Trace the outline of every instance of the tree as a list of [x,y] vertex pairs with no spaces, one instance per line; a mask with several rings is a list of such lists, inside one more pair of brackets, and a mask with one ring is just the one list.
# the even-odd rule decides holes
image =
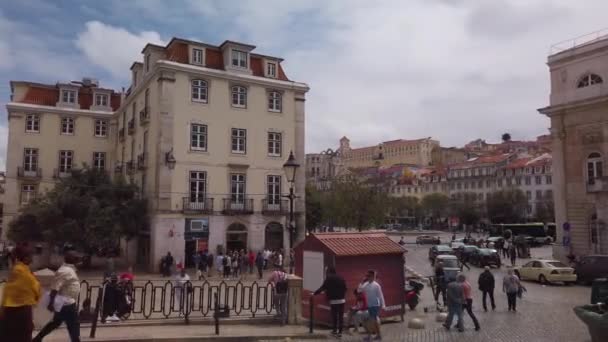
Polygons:
[[446,195],[439,193],[433,193],[423,197],[421,204],[422,209],[425,215],[432,218],[434,224],[435,223],[442,218],[446,217],[447,215],[449,204],[449,199]]
[[406,196],[404,197],[394,197],[388,198],[387,213],[388,215],[398,217],[405,217],[414,218],[417,223],[422,217],[422,209],[418,198],[411,196]]
[[321,195],[317,189],[311,185],[307,185],[305,189],[306,193],[305,203],[306,207],[306,224],[309,231],[315,229],[321,224],[322,220],[322,216]]
[[460,224],[468,226],[478,223],[481,217],[481,211],[479,206],[476,202],[476,194],[472,193],[458,193],[455,198],[450,201],[449,207],[449,211],[451,215],[459,218]]
[[555,218],[554,207],[553,201],[544,201],[536,203],[535,219],[540,222],[546,223],[551,222],[555,222]]
[[107,173],[86,167],[72,171],[71,177],[60,180],[54,188],[25,206],[15,220],[10,223],[8,237],[15,241],[45,241],[56,246],[71,244],[89,256],[104,251],[118,251],[121,237],[129,241],[148,226],[147,201],[139,197],[138,187],[120,181],[112,182]]
[[492,223],[514,223],[523,222],[525,219],[525,215],[528,205],[528,201],[524,192],[519,189],[507,189],[488,194],[486,202],[486,205],[488,217]]
[[502,134],[502,140],[503,142],[507,142],[511,141],[511,135],[509,133],[506,133]]

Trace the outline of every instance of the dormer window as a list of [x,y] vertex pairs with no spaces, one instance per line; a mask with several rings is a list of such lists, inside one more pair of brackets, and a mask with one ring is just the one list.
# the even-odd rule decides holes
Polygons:
[[577,88],[582,88],[590,86],[595,84],[599,84],[603,83],[603,80],[599,75],[595,74],[586,74],[581,78],[577,84]]
[[106,94],[95,94],[95,106],[106,107],[108,106],[108,95]]
[[243,51],[233,49],[232,52],[231,59],[232,63],[231,61],[232,66],[242,68],[248,68],[248,53]]
[[272,62],[268,62],[267,64],[266,71],[266,76],[269,77],[276,78],[277,76],[277,64]]
[[148,72],[150,68],[150,64],[151,56],[152,55],[148,54],[145,57],[145,71]]
[[203,50],[199,48],[192,48],[191,61],[192,64],[196,64],[201,65],[203,64]]
[[76,102],[76,91],[72,90],[62,90],[62,102],[66,103],[75,104]]

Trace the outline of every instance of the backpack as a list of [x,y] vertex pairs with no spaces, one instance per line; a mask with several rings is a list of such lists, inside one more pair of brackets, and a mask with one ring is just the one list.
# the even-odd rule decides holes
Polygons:
[[288,283],[286,277],[284,273],[281,273],[280,279],[277,282],[275,286],[276,293],[279,294],[283,294],[287,293],[288,289]]

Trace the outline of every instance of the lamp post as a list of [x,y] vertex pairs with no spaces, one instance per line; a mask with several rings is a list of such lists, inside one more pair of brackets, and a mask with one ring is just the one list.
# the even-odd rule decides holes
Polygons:
[[[296,177],[296,172],[300,165],[296,161],[292,150],[288,158],[288,159],[283,166],[287,179],[290,184],[289,195],[282,196],[289,199],[289,209],[290,207],[289,216],[289,246],[288,255],[292,256],[291,255],[291,249],[292,249],[295,230],[294,213],[294,202],[297,197],[294,192],[295,181]],[[292,263],[289,259],[290,264],[290,268]],[[290,269],[290,273],[294,271]]]

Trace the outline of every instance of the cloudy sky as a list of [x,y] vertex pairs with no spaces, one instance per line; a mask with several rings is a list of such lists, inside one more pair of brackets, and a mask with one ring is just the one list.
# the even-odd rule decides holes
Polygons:
[[410,139],[431,136],[447,146],[460,145],[478,137],[494,141],[504,132],[510,132],[515,140],[547,133],[548,121],[535,110],[547,104],[549,91],[546,58],[552,44],[605,28],[608,0],[402,0],[386,1],[332,0],[210,1],[199,0],[63,1],[20,0],[0,3],[0,167],[4,165],[7,134],[5,104],[10,94],[9,79],[52,82],[91,76],[101,79],[101,84],[118,88],[128,86],[129,68],[147,42],[165,43],[175,36],[217,44],[227,39],[250,43],[257,46],[256,52],[285,57],[284,68],[291,79],[308,83],[311,87],[307,102],[307,152],[336,146],[340,136],[347,135],[355,147],[398,138]]

